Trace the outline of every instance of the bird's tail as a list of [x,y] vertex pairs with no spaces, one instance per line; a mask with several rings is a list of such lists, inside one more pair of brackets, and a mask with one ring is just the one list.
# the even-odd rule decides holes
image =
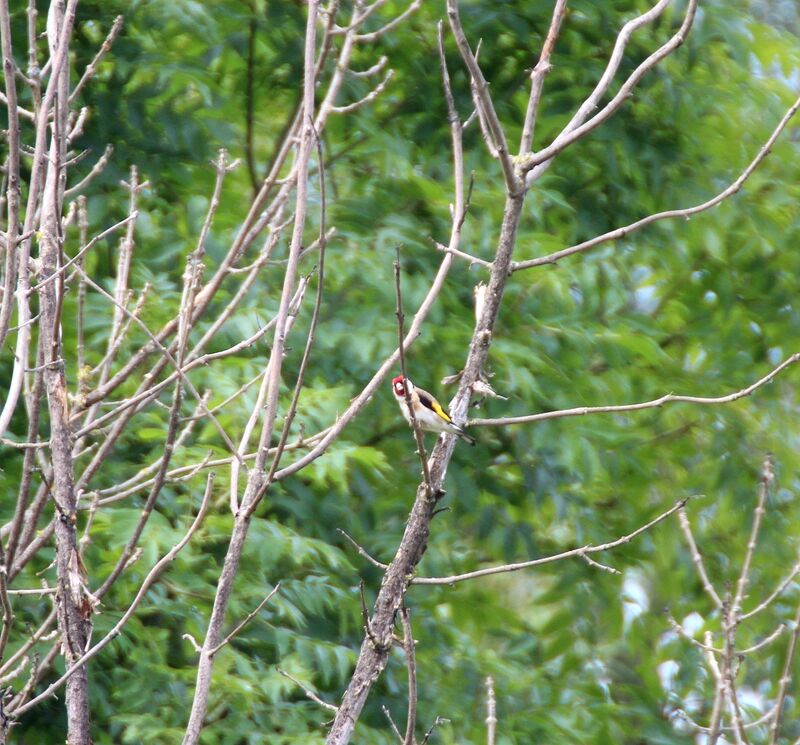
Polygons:
[[466,442],[471,446],[475,446],[476,442],[475,438],[467,434],[462,428],[454,424],[452,426],[455,434],[461,439]]

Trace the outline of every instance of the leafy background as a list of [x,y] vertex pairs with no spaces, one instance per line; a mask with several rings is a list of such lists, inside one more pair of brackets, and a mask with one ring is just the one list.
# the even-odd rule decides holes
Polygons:
[[[800,348],[797,278],[800,274],[800,143],[796,128],[783,137],[740,194],[692,220],[667,221],[581,256],[517,274],[510,281],[490,357],[493,386],[510,400],[486,402],[475,416],[503,416],[573,406],[635,402],[671,392],[720,396],[745,386]],[[685,743],[694,736],[674,714],[679,707],[706,723],[712,686],[698,650],[671,632],[663,608],[700,629],[720,629],[674,519],[602,559],[622,572],[612,575],[576,560],[447,587],[416,587],[409,593],[419,665],[420,733],[438,716],[450,719],[432,734],[431,743],[476,743],[485,741],[485,676],[494,676],[498,705],[498,743]],[[478,430],[479,447],[458,450],[448,472],[446,511],[437,517],[420,573],[442,575],[606,541],[630,532],[684,496],[698,495],[688,509],[710,572],[721,588],[735,580],[751,523],[761,462],[770,451],[778,465],[745,609],[757,604],[795,564],[798,549],[797,372],[790,371],[747,399],[722,407],[672,406],[636,413]],[[81,2],[73,51],[76,71],[90,60],[117,12],[125,13],[125,29],[80,102],[93,112],[80,145],[96,154],[113,142],[114,158],[87,195],[94,230],[123,217],[128,205],[120,183],[134,163],[149,184],[140,204],[133,286],[155,286],[142,318],[154,329],[171,317],[180,297],[182,258],[193,249],[213,183],[212,161],[219,146],[246,160],[247,56],[253,28],[254,174],[259,179],[298,100],[304,8],[300,2]],[[254,520],[229,613],[230,626],[249,612],[280,579],[282,591],[217,659],[204,744],[323,742],[326,714],[275,669],[279,665],[334,703],[346,685],[362,635],[358,584],[363,578],[369,603],[381,574],[357,555],[336,530],[345,529],[378,558],[388,561],[398,543],[419,476],[413,441],[386,388],[322,459],[276,487]],[[705,2],[685,46],[645,78],[621,113],[562,155],[529,195],[515,259],[540,256],[657,211],[701,202],[729,184],[750,161],[797,93],[800,65],[797,10],[792,3],[746,3]],[[308,434],[330,424],[396,342],[392,272],[395,245],[402,245],[405,302],[410,310],[420,301],[440,259],[430,240],[447,237],[452,186],[451,149],[435,54],[435,25],[444,7],[432,2],[377,45],[358,51],[353,68],[364,69],[385,53],[397,76],[373,106],[331,121],[325,135],[330,223],[338,231],[329,248],[320,330],[297,420]],[[125,631],[90,667],[96,743],[174,743],[182,736],[193,691],[196,655],[182,634],[202,638],[230,528],[225,469],[218,469],[216,510],[149,596]],[[527,98],[527,76],[549,22],[551,2],[464,2],[463,21],[471,40],[484,39],[480,61],[512,141],[517,140]],[[546,85],[535,145],[547,145],[600,77],[619,27],[645,2],[571,2]],[[439,380],[461,368],[472,329],[472,289],[484,271],[457,263],[408,362],[415,381],[448,397]],[[202,488],[202,474],[190,483],[166,485],[143,539],[144,556],[115,584],[94,624],[97,639],[120,618],[147,571],[188,524]],[[473,125],[465,134],[467,169],[475,172],[475,188],[462,249],[491,258],[502,205],[502,179]],[[154,406],[139,416],[90,487],[109,488],[160,456],[166,412]],[[139,515],[142,492],[97,512],[86,562],[94,584],[110,572]],[[381,706],[404,722],[407,672],[399,650],[371,695],[355,737],[358,743],[393,743]],[[774,700],[786,638],[745,663],[741,678],[743,704],[753,719]],[[281,267],[268,265],[242,308],[218,337],[219,348],[236,343],[274,313]],[[228,179],[209,246],[209,265],[221,259],[252,196],[252,177],[245,163]],[[267,355],[263,345],[191,375],[217,404],[259,372]],[[64,737],[63,702],[54,698],[17,726],[18,742],[57,742]],[[672,30],[680,6],[633,36],[621,72],[630,71]],[[796,584],[766,613],[741,628],[742,645],[753,643],[795,615]],[[88,362],[101,358],[112,311],[102,297],[88,294]],[[175,466],[227,453],[214,428],[206,424],[174,455]],[[0,506],[10,517],[21,464],[16,453],[2,453]],[[95,279],[112,287],[117,242],[110,238],[86,263]],[[228,432],[240,432],[256,397],[253,390],[218,415]],[[14,600],[19,623],[34,623],[49,611],[49,601],[26,596]],[[17,580],[21,588],[54,578],[51,549]],[[460,112],[470,112],[468,82],[452,47],[448,52]],[[791,693],[784,725],[786,743],[800,736],[800,712]],[[70,379],[75,384],[75,328],[67,319],[65,333]],[[350,101],[367,92],[366,82],[354,79],[345,89]],[[13,14],[16,38],[24,39],[24,7]],[[302,344],[296,342],[285,364],[296,368]],[[404,7],[389,1],[375,24]],[[67,298],[65,319],[75,318],[75,296]],[[308,313],[297,319],[296,340],[308,325]],[[217,300],[218,311],[235,290],[233,283]],[[133,332],[129,353],[145,339]]]

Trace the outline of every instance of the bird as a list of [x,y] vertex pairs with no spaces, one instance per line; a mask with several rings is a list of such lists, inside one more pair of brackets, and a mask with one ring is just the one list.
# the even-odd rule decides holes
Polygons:
[[474,447],[476,441],[459,426],[454,423],[451,418],[434,396],[420,388],[416,387],[409,378],[399,375],[392,379],[392,391],[404,417],[409,424],[413,426],[406,397],[406,386],[408,391],[415,418],[422,430],[432,432],[454,434]]

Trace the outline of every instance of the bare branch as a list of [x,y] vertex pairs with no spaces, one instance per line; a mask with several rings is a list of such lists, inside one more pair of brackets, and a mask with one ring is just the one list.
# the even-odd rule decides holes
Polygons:
[[[386,359],[363,389],[309,453],[276,473],[275,479],[280,480],[295,473],[326,452],[332,442],[336,440],[352,419],[360,413],[399,358],[399,351],[396,350]],[[462,128],[453,104],[453,99],[440,40],[440,57],[442,61],[442,72],[447,101],[453,146],[454,172],[454,190],[455,196],[449,248],[454,249],[459,246],[466,208],[464,181],[462,134]],[[419,335],[421,327],[443,287],[452,263],[452,255],[447,254],[444,258],[425,297],[419,307],[413,319],[403,344],[404,350],[409,348]]]
[[102,173],[109,162],[114,149],[112,145],[108,144],[103,153],[94,164],[89,172],[86,176],[73,186],[65,190],[65,199],[70,199],[74,196],[79,195],[91,182],[95,178]]
[[0,661],[1,663],[10,636],[11,628],[14,618],[12,607],[9,598],[9,593],[7,581],[8,577],[6,555],[0,541],[0,605],[3,611],[2,626],[2,630],[0,633]]
[[60,277],[74,264],[79,262],[85,255],[90,250],[99,242],[136,219],[138,212],[133,212],[123,219],[100,233],[80,248],[78,252],[66,262],[61,265],[56,271],[32,287],[28,290],[29,294],[37,292],[48,282],[50,282]]
[[441,577],[414,577],[410,583],[417,585],[451,585],[460,582],[501,573],[511,572],[551,563],[574,557],[582,558],[587,555],[606,551],[628,543],[640,535],[646,532],[673,514],[683,509],[690,497],[686,497],[678,501],[670,508],[634,531],[613,541],[596,546],[588,545],[538,559],[486,568],[465,573]]
[[749,647],[736,651],[736,655],[747,655],[759,651],[781,636],[787,628],[786,624],[782,623],[781,622],[775,630],[759,642]]
[[692,559],[702,583],[704,589],[714,603],[720,610],[724,609],[724,605],[719,595],[709,580],[702,558],[696,544],[688,518],[685,510],[682,506],[679,512],[679,517],[680,525],[690,549]]
[[109,575],[95,594],[97,598],[102,598],[127,566],[136,548],[165,482],[166,475],[173,452],[177,433],[183,389],[180,381],[175,388],[160,465],[149,494],[142,509],[136,525],[114,567]]
[[400,611],[400,618],[403,629],[403,647],[405,652],[408,675],[408,708],[406,729],[403,741],[404,745],[415,745],[414,732],[416,724],[417,696],[417,677],[415,653],[415,641],[413,637],[409,611],[404,605]]
[[[230,643],[244,628],[263,608],[269,601],[280,589],[280,581],[275,586],[259,604],[256,608],[252,611],[230,632],[226,636],[218,645],[209,652],[210,655],[215,655],[219,652],[221,648]],[[201,649],[195,644],[197,651]]]
[[279,673],[290,680],[303,690],[307,697],[324,708],[328,710],[336,712],[339,708],[334,705],[327,703],[311,690],[290,674],[278,667],[277,669]]
[[761,147],[755,157],[732,183],[713,197],[699,204],[688,208],[668,210],[652,214],[627,225],[542,257],[512,263],[511,272],[554,263],[573,254],[586,251],[604,243],[624,238],[643,227],[661,220],[675,218],[687,218],[714,207],[729,197],[739,192],[746,181],[771,151],[776,141],[800,107],[799,97],[786,112],[767,140]]
[[[3,74],[6,91],[5,101],[8,126],[6,137],[8,144],[7,171],[8,175],[6,192],[7,218],[5,237],[5,255],[4,278],[0,303],[0,348],[3,348],[15,300],[14,289],[17,279],[17,247],[20,229],[20,138],[19,111],[17,100],[15,74],[16,65],[12,51],[10,16],[7,0],[0,3],[0,47],[2,51]],[[7,425],[0,424],[0,435],[4,435]]]
[[360,34],[356,34],[354,38],[357,43],[374,42],[382,36],[391,31],[422,6],[422,0],[413,0],[405,10],[393,19],[380,28],[374,31]]
[[[620,87],[610,102],[595,115],[569,131],[562,134],[549,146],[527,157],[520,165],[521,172],[525,174],[525,184],[528,188],[548,167],[552,158],[571,144],[587,134],[613,115],[630,95],[642,77],[683,43],[693,23],[699,0],[689,0],[681,26],[670,39],[641,63]],[[668,0],[659,0],[658,4],[647,13],[651,13],[657,8],[663,9]],[[579,120],[580,109],[574,120]]]
[[487,676],[485,683],[486,685],[486,692],[487,714],[486,720],[487,730],[487,745],[495,745],[496,729],[497,724],[496,703],[494,687],[494,681],[492,676]]
[[[354,671],[326,741],[328,745],[344,745],[350,741],[356,721],[363,707],[372,685],[387,663],[394,618],[401,605],[413,573],[427,546],[431,522],[435,513],[436,499],[431,497],[429,486],[423,482],[418,488],[404,534],[393,560],[385,575],[375,603],[370,634],[365,635]],[[509,276],[508,271],[522,210],[524,194],[508,191],[506,198],[502,223],[483,314],[476,327],[457,394],[451,403],[450,410],[454,421],[461,422],[465,420],[472,385],[482,374],[504,290]],[[454,148],[455,196],[451,233],[451,247],[455,247],[460,237],[464,212],[463,167],[460,126],[450,122]],[[432,488],[436,494],[441,488],[455,444],[455,436],[443,436],[434,447],[429,464]],[[385,373],[385,365],[350,407],[350,411],[363,404],[361,400]],[[452,260],[452,255],[446,255],[428,298],[443,280]],[[316,456],[313,452],[282,471],[287,475],[297,469],[299,464]],[[324,438],[316,450],[328,446]],[[419,314],[412,323],[411,331],[419,319]]]
[[331,112],[338,114],[350,113],[374,101],[386,88],[394,75],[394,70],[389,69],[380,83],[373,89],[360,99],[349,104],[331,107]]
[[667,403],[683,402],[704,405],[713,405],[729,403],[749,395],[759,388],[770,382],[783,371],[800,360],[800,351],[790,356],[764,376],[746,387],[727,395],[716,397],[705,397],[685,395],[668,394],[652,400],[633,404],[575,408],[514,417],[468,420],[467,426],[504,426],[567,417],[606,413],[616,413],[657,408]]
[[428,742],[436,727],[444,723],[450,722],[450,720],[444,717],[437,716],[426,733],[421,742],[421,745],[426,745]]
[[399,743],[404,743],[404,736],[400,731],[391,714],[388,708],[383,704],[382,710],[389,723],[390,727],[392,731],[395,735]]
[[[185,374],[180,366],[168,349],[158,342],[157,338],[144,323],[122,304],[117,302],[112,296],[90,278],[82,268],[77,266],[77,270],[87,284],[121,310],[122,314],[131,318],[145,333],[160,350],[165,359],[172,365],[200,406],[204,406],[206,414],[232,453],[236,454],[236,448],[217,418],[210,412],[201,395]],[[79,431],[78,435],[83,434]]]
[[765,506],[770,485],[774,479],[773,461],[771,455],[767,455],[762,466],[762,477],[760,482],[757,503],[754,509],[752,527],[735,593],[730,609],[732,626],[738,625],[739,613],[749,579],[749,575],[753,556],[756,546],[762,518],[766,510]]
[[73,103],[85,85],[94,75],[99,64],[110,49],[119,33],[122,27],[124,19],[122,15],[118,15],[115,19],[110,30],[97,53],[85,70],[81,78],[70,95],[69,100],[69,104]]
[[360,555],[367,559],[370,563],[379,568],[386,570],[389,565],[381,562],[374,558],[361,546],[345,531],[341,528],[337,528],[337,531],[347,539],[356,549]]
[[719,655],[723,654],[724,650],[704,643],[696,639],[688,633],[684,627],[673,617],[669,611],[666,611],[666,617],[672,629],[682,637],[703,651]]
[[357,71],[352,69],[349,71],[351,76],[355,78],[368,78],[381,72],[388,62],[388,57],[382,55],[375,64],[363,70]]
[[489,91],[487,82],[484,77],[463,30],[460,19],[457,0],[447,0],[447,10],[449,23],[462,58],[470,74],[475,87],[477,104],[480,116],[486,124],[492,141],[488,143],[495,149],[502,168],[508,194],[516,194],[520,189],[522,184],[515,172],[502,126],[495,110]]
[[775,706],[775,715],[769,727],[769,745],[776,745],[777,741],[785,702],[789,685],[791,681],[791,676],[794,659],[797,647],[798,637],[800,634],[800,604],[798,604],[797,611],[793,620],[792,633],[790,637],[778,690]]
[[442,244],[437,241],[433,241],[437,250],[457,257],[469,262],[470,266],[477,264],[490,270],[493,264],[490,262],[459,250]]
[[561,25],[566,13],[567,0],[556,0],[549,29],[544,41],[538,62],[531,73],[531,89],[521,135],[519,153],[526,153],[531,150],[539,105],[545,78],[551,69],[550,58],[560,31]]
[[311,319],[290,405],[284,419],[284,423],[269,471],[260,489],[260,493],[252,500],[249,510],[250,515],[266,491],[272,483],[284,452],[293,421],[297,410],[299,399],[303,386],[312,348],[316,339],[316,332],[323,298],[325,273],[324,273],[327,242],[326,222],[327,218],[327,200],[324,159],[321,139],[312,124],[317,153],[320,182],[320,223],[318,239],[319,248],[318,279],[315,301]]
[[800,572],[800,562],[798,562],[787,576],[767,598],[748,612],[740,615],[740,620],[743,621],[748,619],[763,611],[767,607],[791,585]]
[[266,460],[277,417],[278,395],[289,320],[290,302],[295,286],[308,206],[308,170],[315,134],[319,129],[314,127],[316,68],[315,61],[316,29],[319,6],[318,0],[309,0],[304,45],[301,130],[295,166],[296,180],[294,221],[289,248],[289,259],[284,274],[272,347],[267,368],[267,390],[261,430],[255,463],[249,474],[240,509],[236,513],[230,540],[219,579],[202,651],[199,658],[194,697],[183,741],[184,745],[195,745],[200,737],[206,712],[214,657],[208,653],[216,647],[221,639],[223,621],[246,538],[252,513],[264,492],[262,486],[271,484],[265,472]]

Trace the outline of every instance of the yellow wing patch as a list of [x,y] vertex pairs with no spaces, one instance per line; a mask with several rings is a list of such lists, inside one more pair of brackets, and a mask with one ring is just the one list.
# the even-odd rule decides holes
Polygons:
[[441,417],[448,423],[451,423],[452,421],[449,415],[442,408],[436,401],[431,401],[431,407],[434,411],[436,413]]

